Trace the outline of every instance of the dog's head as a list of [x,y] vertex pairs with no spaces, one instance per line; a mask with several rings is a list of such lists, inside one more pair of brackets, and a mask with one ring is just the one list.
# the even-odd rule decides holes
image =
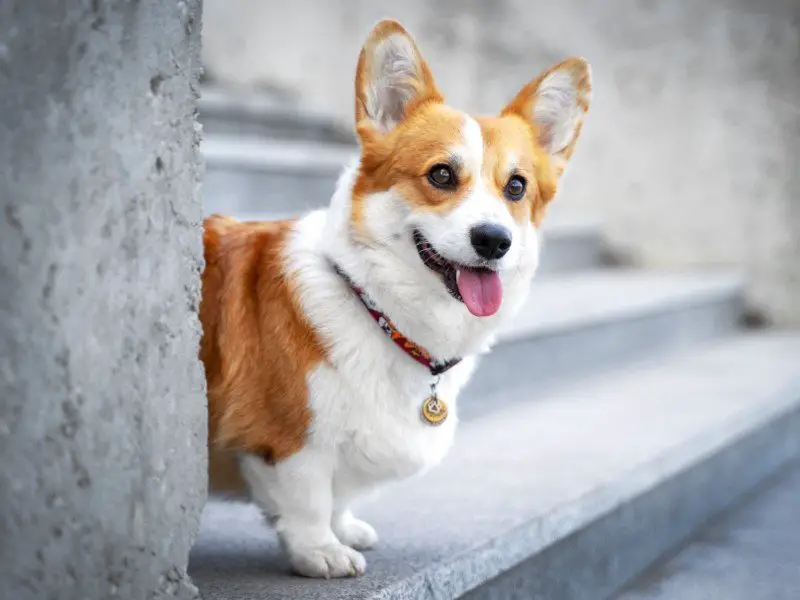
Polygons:
[[361,159],[352,192],[351,232],[356,242],[391,252],[392,257],[417,270],[420,277],[464,303],[472,314],[481,317],[495,314],[502,304],[504,287],[515,277],[530,276],[538,263],[538,228],[579,135],[591,96],[590,67],[584,59],[574,57],[553,67],[525,86],[497,117],[473,117],[446,105],[412,37],[398,22],[387,20],[376,25],[362,49],[356,75],[356,126],[361,145]]

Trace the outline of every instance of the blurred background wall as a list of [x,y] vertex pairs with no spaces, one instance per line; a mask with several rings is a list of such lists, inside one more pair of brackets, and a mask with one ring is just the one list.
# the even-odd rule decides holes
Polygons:
[[416,37],[450,103],[476,112],[496,112],[527,81],[552,63],[573,54],[585,55],[594,66],[596,92],[592,111],[558,210],[598,217],[618,257],[635,264],[672,268],[707,265],[741,267],[748,277],[750,301],[755,312],[784,325],[800,325],[800,4],[795,0],[706,0],[631,0],[536,2],[521,0],[456,0],[387,2],[383,0],[206,0],[203,56],[208,82],[231,89],[252,90],[351,124],[353,75],[359,48],[373,22],[384,17],[399,18]]

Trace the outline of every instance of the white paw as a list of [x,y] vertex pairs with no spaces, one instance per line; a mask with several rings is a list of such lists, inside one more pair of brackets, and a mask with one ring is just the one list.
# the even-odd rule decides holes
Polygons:
[[346,545],[359,550],[365,550],[374,547],[379,538],[375,530],[372,526],[365,522],[349,515],[348,517],[339,519],[333,524],[334,533],[341,542]]
[[336,578],[357,576],[363,574],[366,568],[366,562],[364,556],[357,551],[340,543],[316,547],[304,548],[294,548],[288,553],[291,563],[296,572],[307,577],[318,578]]

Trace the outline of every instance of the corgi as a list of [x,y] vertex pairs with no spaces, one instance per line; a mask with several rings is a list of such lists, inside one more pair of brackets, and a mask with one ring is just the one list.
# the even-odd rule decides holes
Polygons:
[[275,531],[295,572],[308,577],[331,578],[359,575],[367,568],[363,553],[378,542],[376,530],[353,514],[354,503],[386,482],[422,473],[438,464],[452,445],[458,419],[457,397],[475,367],[476,357],[490,348],[498,328],[523,306],[539,261],[540,226],[577,141],[591,100],[591,70],[584,58],[571,58],[554,66],[523,87],[497,117],[475,117],[447,106],[413,38],[397,21],[385,20],[374,26],[360,54],[355,80],[355,124],[361,155],[341,175],[328,208],[289,221],[243,222],[215,214],[204,221],[204,265],[200,314],[203,331],[200,352],[207,376],[211,489],[232,489],[243,482]]

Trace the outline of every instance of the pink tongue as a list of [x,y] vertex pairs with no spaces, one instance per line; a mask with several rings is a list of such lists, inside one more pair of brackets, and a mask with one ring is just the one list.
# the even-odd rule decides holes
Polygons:
[[480,317],[486,317],[495,314],[500,308],[503,293],[501,280],[497,272],[491,271],[478,271],[462,268],[457,271],[457,287],[469,311],[474,315]]

